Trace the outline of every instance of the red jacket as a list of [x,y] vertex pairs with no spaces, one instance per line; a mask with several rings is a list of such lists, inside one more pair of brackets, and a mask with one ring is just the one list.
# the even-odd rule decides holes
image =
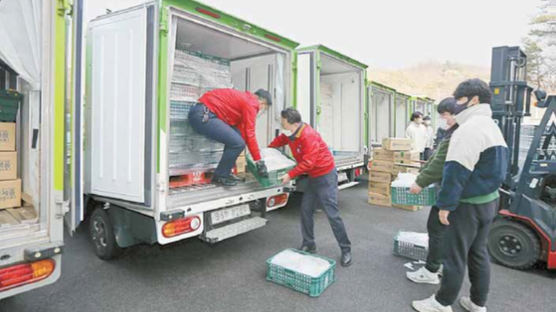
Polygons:
[[334,159],[330,151],[318,132],[306,124],[303,124],[299,130],[295,133],[293,138],[282,134],[276,138],[270,143],[269,147],[277,148],[288,144],[298,164],[288,174],[292,179],[298,176],[306,173],[311,177],[318,177],[327,174],[335,168]]
[[255,130],[256,128],[255,123],[259,109],[259,105],[258,98],[249,92],[245,92],[232,89],[215,89],[205,93],[199,100],[203,104],[220,119],[230,125],[238,128],[255,162],[261,159],[259,147],[256,138]]

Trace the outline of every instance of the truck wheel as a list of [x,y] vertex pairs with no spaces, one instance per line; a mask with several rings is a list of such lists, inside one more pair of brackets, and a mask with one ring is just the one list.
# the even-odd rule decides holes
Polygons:
[[518,269],[522,270],[531,268],[537,261],[540,255],[540,243],[538,238],[532,230],[523,224],[514,221],[501,219],[494,222],[490,231],[488,241],[488,249],[491,256],[498,262],[503,265],[514,269]]
[[98,257],[104,260],[109,260],[120,254],[121,249],[116,242],[113,229],[112,224],[106,211],[99,205],[93,212],[90,218],[89,229],[90,238],[94,246],[95,252]]

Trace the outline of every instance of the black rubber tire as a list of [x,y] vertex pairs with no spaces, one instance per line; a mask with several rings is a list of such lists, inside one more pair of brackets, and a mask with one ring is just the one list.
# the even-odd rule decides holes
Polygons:
[[533,230],[525,225],[515,221],[504,219],[498,219],[493,224],[490,231],[488,241],[488,250],[491,257],[501,264],[510,268],[523,270],[531,268],[538,260],[541,252],[539,239]]
[[99,205],[92,213],[89,220],[89,236],[94,248],[95,253],[100,259],[107,260],[113,259],[121,253],[122,249],[117,245],[112,225],[109,217],[106,211]]

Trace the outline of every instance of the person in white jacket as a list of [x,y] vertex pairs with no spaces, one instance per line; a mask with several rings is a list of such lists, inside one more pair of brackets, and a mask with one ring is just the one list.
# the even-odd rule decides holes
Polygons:
[[427,136],[427,130],[423,123],[423,114],[419,112],[414,112],[411,117],[411,122],[406,130],[406,137],[412,140],[412,150],[417,151],[420,153],[421,160],[424,160],[424,151],[426,146]]
[[426,115],[423,119],[423,123],[426,129],[427,136],[424,153],[424,159],[425,161],[429,159],[433,152],[434,140],[434,130],[432,125],[431,124],[431,117]]

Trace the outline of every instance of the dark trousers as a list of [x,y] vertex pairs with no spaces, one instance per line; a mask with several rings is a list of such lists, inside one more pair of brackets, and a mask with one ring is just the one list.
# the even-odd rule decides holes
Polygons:
[[472,302],[480,306],[485,306],[489,290],[490,280],[490,263],[487,248],[487,243],[490,226],[496,214],[498,203],[498,199],[489,203],[476,205],[472,204],[460,204],[455,211],[451,212],[449,216],[450,225],[446,229],[444,240],[444,264],[443,275],[440,288],[436,295],[437,301],[443,305],[451,305],[457,299],[464,277],[467,264],[469,277],[471,283],[470,296]]
[[[209,111],[204,104],[199,103],[190,109],[188,117],[190,124],[195,131],[209,138],[224,144],[225,145],[222,157],[214,173],[214,177],[226,177],[230,175],[232,170],[239,155],[245,148],[245,143],[238,130],[219,119],[216,115]],[[206,113],[208,118],[203,119]]]
[[347,252],[351,251],[351,243],[348,238],[343,221],[341,219],[337,204],[338,184],[338,177],[336,169],[327,174],[314,178],[309,177],[306,190],[303,194],[301,206],[301,227],[303,239],[303,244],[310,247],[315,246],[314,233],[314,224],[313,215],[316,208],[320,205],[327,216],[333,232],[342,252]]
[[443,260],[443,250],[444,246],[442,244],[445,231],[447,227],[440,222],[439,215],[439,210],[437,206],[432,206],[428,217],[427,226],[427,230],[429,238],[429,248],[425,268],[431,272],[436,272],[438,271]]

